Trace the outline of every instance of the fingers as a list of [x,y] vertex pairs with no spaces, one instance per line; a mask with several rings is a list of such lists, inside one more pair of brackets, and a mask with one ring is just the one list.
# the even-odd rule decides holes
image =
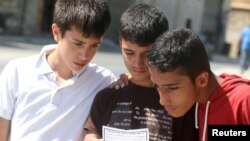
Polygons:
[[125,73],[121,74],[119,79],[121,79],[125,84],[126,86],[128,83],[128,81],[133,77],[128,73]]
[[117,89],[121,88],[126,87],[124,86],[128,84],[121,79],[118,79],[117,84],[118,82],[118,86],[116,86],[116,90]]
[[120,79],[116,80],[118,81],[111,82],[113,83],[110,85],[110,89],[111,88],[119,89],[122,88],[127,84],[123,83],[125,82]]
[[110,86],[110,88],[111,88],[119,89],[124,87],[128,84],[129,80],[133,77],[128,73],[124,73],[122,74],[121,74],[118,80],[113,82]]

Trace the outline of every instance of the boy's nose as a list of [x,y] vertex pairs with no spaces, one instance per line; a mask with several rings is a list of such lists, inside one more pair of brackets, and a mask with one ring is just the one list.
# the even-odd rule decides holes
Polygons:
[[79,58],[83,60],[87,58],[87,50],[83,50],[79,55]]

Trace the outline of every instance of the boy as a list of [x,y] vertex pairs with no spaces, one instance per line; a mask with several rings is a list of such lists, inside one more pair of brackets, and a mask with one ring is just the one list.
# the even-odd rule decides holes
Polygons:
[[240,61],[239,63],[242,76],[243,75],[245,71],[249,68],[250,58],[250,23],[242,29],[241,34],[240,40],[239,43],[240,57]]
[[[122,15],[120,21],[120,43],[122,55],[126,66],[131,76],[127,86],[118,90],[108,88],[99,92],[93,103],[90,116],[85,124],[85,128],[87,131],[84,141],[101,140],[104,135],[102,135],[102,127],[107,126],[122,129],[136,129],[147,128],[149,132],[149,140],[154,141],[159,140],[163,141],[182,140],[195,140],[195,129],[193,124],[194,115],[186,114],[190,117],[177,119],[176,125],[173,120],[159,103],[159,97],[157,91],[153,86],[151,81],[150,76],[146,62],[146,57],[152,45],[158,36],[160,36],[163,32],[168,30],[168,22],[166,17],[162,11],[156,7],[146,4],[140,4],[129,7]],[[185,129],[185,135],[181,132]],[[122,136],[116,140],[121,140]],[[172,127],[174,122],[174,130]]]
[[84,134],[83,125],[88,115],[93,100],[97,92],[111,84],[115,80],[115,76],[110,71],[90,62],[95,55],[101,42],[103,36],[111,21],[110,13],[108,5],[105,0],[58,0],[56,1],[52,27],[52,33],[57,44],[45,46],[42,50],[40,54],[12,61],[8,64],[2,72],[0,83],[0,134],[1,140],[38,140],[42,141],[61,140],[68,140],[75,141],[82,140]]
[[160,102],[165,108],[168,113],[174,117],[181,117],[197,102],[199,104],[197,111],[199,120],[196,124],[197,129],[199,126],[199,139],[203,141],[207,140],[207,125],[222,125],[229,124],[234,125],[238,124],[245,125],[250,125],[250,81],[234,75],[223,74],[217,77],[211,70],[207,54],[201,40],[191,30],[185,29],[177,30],[166,32],[158,38],[149,53],[147,59],[151,76],[151,79],[155,84],[160,96]]

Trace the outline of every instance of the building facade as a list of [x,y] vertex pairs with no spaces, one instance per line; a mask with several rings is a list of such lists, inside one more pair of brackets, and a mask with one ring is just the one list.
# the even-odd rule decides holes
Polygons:
[[[194,31],[199,34],[203,34],[209,42],[211,42],[215,47],[215,51],[219,53],[223,51],[224,45],[225,33],[228,15],[230,8],[230,0],[108,0],[110,7],[112,19],[112,23],[105,36],[110,39],[115,43],[118,43],[119,32],[118,34],[119,19],[123,11],[132,4],[139,3],[143,2],[152,4],[157,6],[163,10],[167,17],[169,21],[170,29],[174,29],[184,27],[189,27]],[[0,0],[0,34],[8,34],[30,36],[51,36],[51,31],[50,26],[52,22],[53,8],[54,4],[56,0]]]
[[2,34],[24,35],[32,36],[50,32],[50,25],[52,21],[53,7],[55,0],[0,0],[0,30]]

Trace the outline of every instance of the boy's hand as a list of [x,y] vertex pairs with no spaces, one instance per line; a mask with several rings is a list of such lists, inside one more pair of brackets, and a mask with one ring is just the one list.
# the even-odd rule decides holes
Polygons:
[[113,82],[110,86],[110,88],[120,89],[121,88],[125,87],[128,83],[128,81],[133,77],[128,73],[124,73],[122,74],[121,74],[118,80]]

